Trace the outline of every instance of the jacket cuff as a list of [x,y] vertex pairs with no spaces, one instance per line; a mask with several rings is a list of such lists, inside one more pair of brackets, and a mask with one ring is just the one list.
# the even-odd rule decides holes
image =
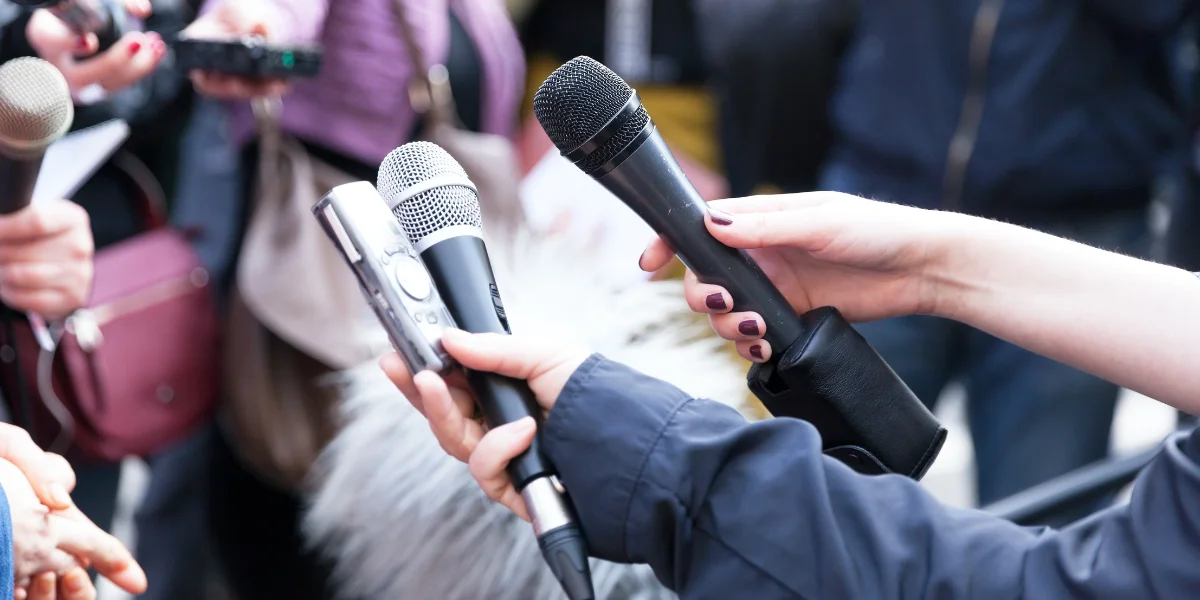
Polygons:
[[564,388],[545,423],[542,436],[545,451],[554,465],[575,506],[581,527],[593,556],[615,562],[630,562],[627,544],[627,525],[635,491],[648,459],[673,416],[691,397],[669,384],[647,376],[594,353],[574,373]]

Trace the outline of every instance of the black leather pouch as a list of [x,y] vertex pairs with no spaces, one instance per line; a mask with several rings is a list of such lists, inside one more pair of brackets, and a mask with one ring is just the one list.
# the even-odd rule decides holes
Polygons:
[[947,433],[938,421],[863,337],[833,307],[823,307],[802,315],[805,334],[768,363],[755,365],[748,374],[749,387],[775,417],[793,417],[812,423],[821,434],[824,452],[864,474],[898,473],[918,480],[924,475],[942,447]]

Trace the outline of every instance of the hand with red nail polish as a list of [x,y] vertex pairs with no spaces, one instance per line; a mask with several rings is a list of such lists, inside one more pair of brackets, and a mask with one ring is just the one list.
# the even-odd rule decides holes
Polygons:
[[[953,228],[954,215],[868,200],[851,195],[828,192],[751,197],[710,202],[706,225],[709,234],[728,246],[747,250],[799,314],[823,306],[836,306],[850,321],[865,321],[910,314],[931,313],[947,303],[931,280],[947,253],[944,232]],[[685,276],[685,297],[692,310],[709,314],[715,331],[722,337],[737,342],[740,355],[757,363],[769,359],[772,350],[762,338],[767,326],[759,314],[738,312],[737,301],[722,287],[701,282],[689,271]],[[661,238],[648,246],[639,263],[642,269],[653,273],[668,263],[675,254]]]
[[[508,463],[530,446],[536,431],[534,419],[528,418],[487,430],[481,422],[474,420],[475,400],[460,373],[445,379],[427,371],[411,375],[398,355],[393,353],[383,357],[380,364],[387,375],[419,412],[426,417],[441,446],[448,454],[469,465],[472,474],[489,497],[507,507],[523,519],[529,520],[529,514],[519,493],[514,489],[505,470]],[[470,334],[453,328],[444,334],[443,343],[446,351],[467,369],[494,373],[527,381],[541,407],[550,412],[570,377],[591,353],[555,342],[498,334]]]
[[[111,47],[100,53],[97,36],[93,32],[81,37],[74,32],[62,21],[44,8],[32,13],[26,29],[26,37],[39,56],[59,69],[73,92],[78,92],[96,84],[108,92],[115,92],[136,83],[154,72],[166,54],[166,45],[157,33],[131,32],[126,34]],[[144,18],[151,12],[147,0],[127,0],[126,5],[131,14]]]

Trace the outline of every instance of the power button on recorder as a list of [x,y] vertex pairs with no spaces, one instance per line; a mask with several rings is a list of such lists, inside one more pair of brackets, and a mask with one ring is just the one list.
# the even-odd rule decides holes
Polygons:
[[419,301],[424,301],[430,297],[432,290],[432,284],[428,274],[422,263],[411,257],[400,257],[394,269],[396,281],[406,294]]

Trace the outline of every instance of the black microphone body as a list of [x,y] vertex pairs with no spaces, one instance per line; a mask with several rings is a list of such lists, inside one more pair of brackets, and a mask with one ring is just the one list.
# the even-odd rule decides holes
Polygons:
[[944,442],[946,430],[869,344],[833,307],[821,307],[799,315],[746,251],[727,247],[710,234],[704,222],[708,206],[684,174],[634,90],[611,70],[587,56],[570,60],[549,76],[534,96],[534,112],[544,130],[561,154],[619,198],[663,238],[701,282],[723,286],[733,298],[735,310],[757,312],[766,322],[765,340],[771,344],[771,359],[752,367],[747,377],[750,389],[774,415],[798,418],[812,423],[821,433],[824,451],[862,473],[900,473],[919,479],[927,470]]
[[[472,235],[461,235],[439,241],[420,252],[421,256],[452,317],[460,328],[471,333],[510,333],[486,248],[482,239]],[[528,385],[522,381],[490,373],[467,371],[468,382],[480,401],[480,407],[488,423],[499,425],[513,422],[530,415],[534,418],[540,430],[543,420],[542,411]],[[537,478],[555,473],[541,452],[539,439],[536,435],[529,449],[510,463],[508,469],[516,489],[521,492],[529,482]]]
[[44,153],[39,153],[33,156],[10,156],[4,153],[4,149],[0,146],[0,214],[7,215],[18,211],[26,207],[31,203],[35,187],[44,157]]
[[704,222],[708,206],[687,178],[652,121],[648,120],[638,137],[627,149],[593,174],[597,181],[618,197],[668,242],[684,264],[703,282],[721,286],[729,292],[738,311],[757,312],[766,322],[766,338],[774,352],[780,352],[801,336],[802,328],[800,317],[778,289],[745,251],[728,247],[707,233]]

